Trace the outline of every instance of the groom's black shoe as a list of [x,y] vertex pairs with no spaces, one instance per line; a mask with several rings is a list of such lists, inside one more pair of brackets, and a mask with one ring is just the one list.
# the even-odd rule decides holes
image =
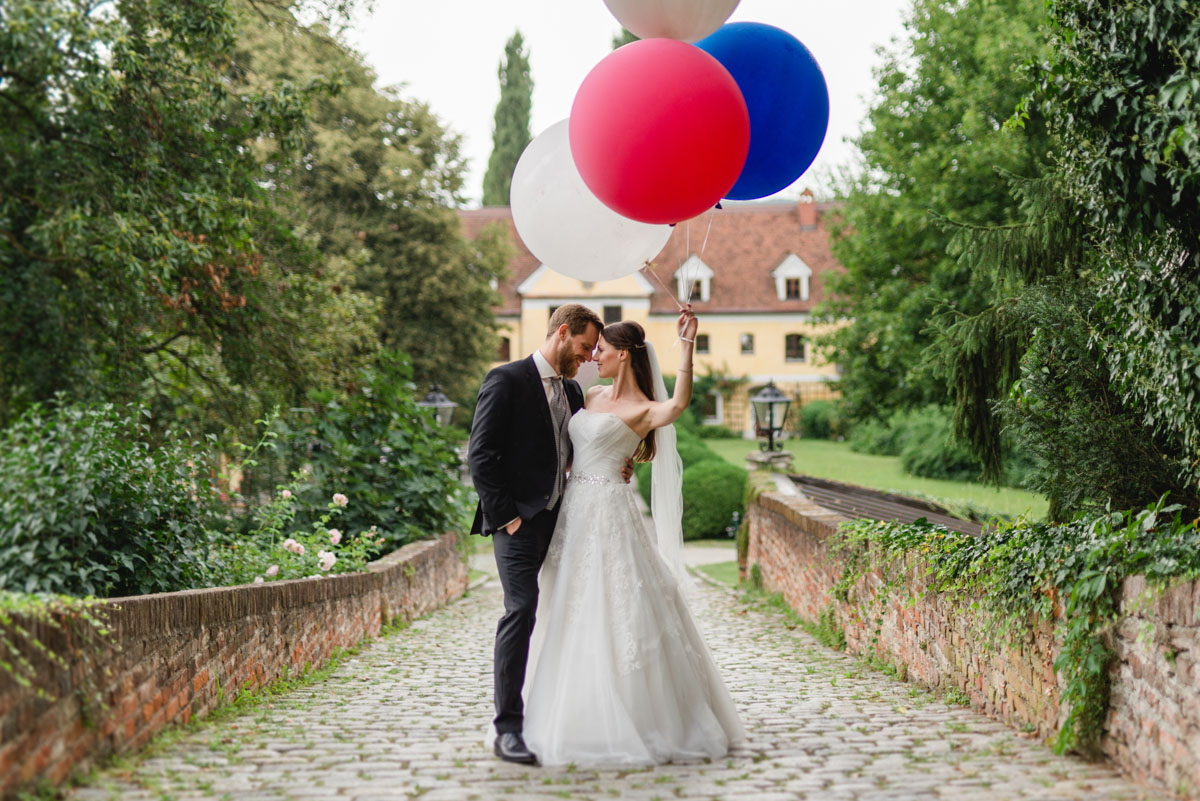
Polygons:
[[499,733],[494,744],[494,751],[497,756],[506,761],[523,764],[537,764],[537,756],[527,748],[521,733]]

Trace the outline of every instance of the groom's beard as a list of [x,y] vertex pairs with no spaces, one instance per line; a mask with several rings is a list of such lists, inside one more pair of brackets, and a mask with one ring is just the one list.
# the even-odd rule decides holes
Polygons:
[[572,347],[569,342],[556,353],[556,357],[557,364],[555,365],[560,375],[567,379],[572,378],[577,374],[579,363]]

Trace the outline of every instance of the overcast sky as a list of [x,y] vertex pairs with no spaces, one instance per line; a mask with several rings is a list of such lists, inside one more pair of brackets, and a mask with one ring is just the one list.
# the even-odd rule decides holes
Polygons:
[[[491,146],[493,116],[499,93],[497,71],[507,39],[519,28],[525,40],[534,84],[531,132],[533,136],[568,115],[576,91],[589,70],[611,51],[611,40],[620,27],[602,0],[376,0],[374,12],[359,14],[348,36],[378,74],[382,85],[404,84],[403,96],[424,101],[453,130],[462,135],[464,155],[470,160],[465,195],[477,207]],[[876,49],[903,34],[902,22],[912,0],[743,0],[729,21],[754,21],[774,25],[791,33],[810,49],[824,72],[831,99],[830,125],[822,150],[810,170],[779,196],[794,197],[807,185],[822,197],[829,193],[830,178],[838,166],[853,160],[853,148],[843,140],[858,133],[874,90],[871,70],[881,61]]]

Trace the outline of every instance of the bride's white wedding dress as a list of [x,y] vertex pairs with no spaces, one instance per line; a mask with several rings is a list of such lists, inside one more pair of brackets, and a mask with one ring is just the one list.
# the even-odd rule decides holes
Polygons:
[[640,437],[616,415],[582,410],[570,420],[569,431],[574,450],[573,467],[549,552],[540,575],[540,599],[526,688],[525,739],[544,765],[641,765],[722,756],[745,737],[734,704],[702,639],[675,578],[663,559],[636,503],[633,489],[619,476],[624,461],[637,447]]

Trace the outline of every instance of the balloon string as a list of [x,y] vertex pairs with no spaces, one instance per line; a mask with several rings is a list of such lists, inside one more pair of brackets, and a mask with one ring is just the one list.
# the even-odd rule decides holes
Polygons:
[[710,213],[707,230],[701,247],[700,254],[702,256],[706,247],[709,236],[711,232],[712,224],[716,209],[719,205],[710,210]]
[[690,218],[687,222],[685,230],[686,235],[685,258],[680,267],[682,277],[687,290],[684,301],[690,304],[693,284],[690,278],[690,270],[685,269],[690,260],[691,253],[690,248]]
[[685,308],[673,293],[667,287],[661,280],[653,268],[653,264],[647,259],[643,265],[642,270],[648,273],[659,285],[678,307],[681,312]]

